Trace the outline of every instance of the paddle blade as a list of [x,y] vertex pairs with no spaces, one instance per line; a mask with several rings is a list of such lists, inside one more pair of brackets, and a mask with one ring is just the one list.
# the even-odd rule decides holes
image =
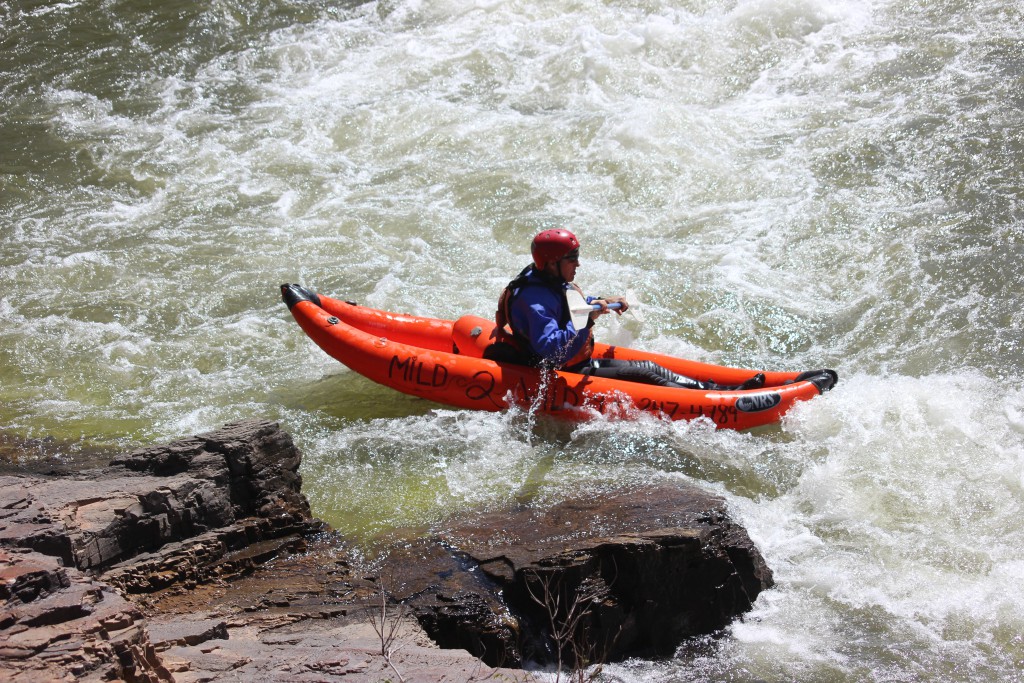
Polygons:
[[592,305],[588,303],[583,295],[574,288],[570,288],[566,292],[567,301],[569,305],[570,315],[574,326],[577,330],[581,330],[586,326],[589,315],[593,309]]
[[643,311],[643,307],[635,291],[631,289],[627,289],[625,295],[626,300],[629,304],[629,308],[627,312],[632,314],[637,323],[643,324],[645,321],[645,316]]

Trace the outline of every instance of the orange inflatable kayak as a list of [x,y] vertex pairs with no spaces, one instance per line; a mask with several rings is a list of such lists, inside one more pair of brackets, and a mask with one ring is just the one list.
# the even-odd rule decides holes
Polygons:
[[[796,401],[810,399],[832,388],[838,378],[833,370],[816,370],[802,373],[765,371],[764,387],[740,391],[672,388],[492,361],[483,358],[483,350],[492,340],[495,322],[470,314],[453,321],[387,312],[313,293],[296,284],[281,285],[283,299],[303,331],[330,356],[375,382],[415,396],[459,408],[499,411],[514,405],[554,416],[578,420],[600,415],[625,419],[644,411],[679,421],[705,417],[721,428],[746,429],[777,422]],[[725,367],[598,343],[593,357],[652,361],[680,374],[722,385],[740,385],[758,370]]]

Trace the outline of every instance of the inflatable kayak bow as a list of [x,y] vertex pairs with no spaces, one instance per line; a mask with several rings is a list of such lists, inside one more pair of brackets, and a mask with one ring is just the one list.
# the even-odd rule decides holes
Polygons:
[[[470,314],[453,321],[387,312],[313,293],[296,284],[281,285],[283,299],[303,331],[330,356],[371,380],[411,395],[456,407],[492,411],[504,410],[513,404],[547,414],[573,419],[585,419],[596,414],[628,418],[638,410],[684,420],[706,417],[722,428],[745,429],[776,422],[796,401],[810,399],[830,389],[839,379],[833,370],[818,370],[802,373],[765,371],[765,384],[762,388],[740,391],[670,388],[491,361],[483,358],[483,349],[493,341],[494,322]],[[650,360],[683,375],[722,385],[739,385],[758,371],[714,365],[597,343],[593,357]]]

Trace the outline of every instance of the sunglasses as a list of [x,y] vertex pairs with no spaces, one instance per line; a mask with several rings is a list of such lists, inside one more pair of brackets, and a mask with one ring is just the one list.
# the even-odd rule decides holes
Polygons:
[[579,249],[574,249],[564,256],[562,260],[578,263],[579,261]]

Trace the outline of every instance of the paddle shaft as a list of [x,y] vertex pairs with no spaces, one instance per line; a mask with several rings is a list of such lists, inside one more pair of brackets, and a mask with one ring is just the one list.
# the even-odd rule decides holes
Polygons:
[[[570,309],[572,314],[577,314],[601,309],[601,304],[592,304],[587,308],[582,308],[584,307]],[[622,305],[621,303],[616,302],[607,304],[606,307],[611,310],[621,309]]]

